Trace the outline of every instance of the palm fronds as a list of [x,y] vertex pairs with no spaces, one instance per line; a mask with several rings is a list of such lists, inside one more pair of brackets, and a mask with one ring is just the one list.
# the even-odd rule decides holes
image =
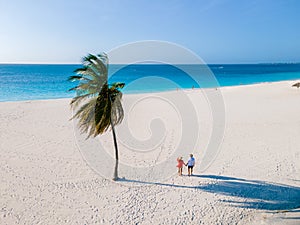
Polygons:
[[83,67],[79,68],[74,71],[77,75],[70,76],[68,81],[79,81],[78,85],[77,85],[68,91],[76,91],[76,97],[73,98],[70,104],[73,109],[77,110],[72,119],[78,119],[80,131],[88,134],[88,137],[94,137],[107,131],[111,125],[117,125],[123,120],[124,114],[123,108],[121,103],[122,95],[121,90],[126,84],[118,82],[110,85],[108,83],[108,59],[106,54],[99,54],[97,56],[90,54],[83,58]]

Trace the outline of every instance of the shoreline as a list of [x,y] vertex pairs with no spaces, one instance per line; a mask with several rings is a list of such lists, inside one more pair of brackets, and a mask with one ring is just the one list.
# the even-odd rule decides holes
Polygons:
[[[181,91],[182,91],[186,92],[206,90],[215,90],[213,89],[224,90],[234,88],[252,87],[265,85],[276,84],[296,82],[300,81],[300,77],[299,79],[291,80],[278,81],[268,82],[262,82],[250,84],[231,85],[225,86],[220,86],[211,88],[187,88],[177,89]],[[38,101],[57,100],[72,99],[72,97],[60,97],[59,98],[55,98],[35,99],[21,100],[9,101],[11,100],[5,101],[1,101],[0,99],[0,105],[1,103],[18,102],[27,102]],[[165,91],[156,91],[129,93],[123,93],[123,96],[142,95],[149,94],[157,94],[162,93],[166,94],[176,92],[177,90],[167,90]]]

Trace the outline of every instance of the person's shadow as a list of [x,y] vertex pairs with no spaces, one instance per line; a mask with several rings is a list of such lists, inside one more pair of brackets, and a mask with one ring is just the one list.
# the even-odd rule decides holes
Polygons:
[[146,182],[134,180],[121,179],[120,182],[131,182],[141,184],[150,184],[155,185],[168,186],[178,188],[187,188],[198,189],[202,190],[206,192],[215,193],[223,195],[236,197],[245,199],[245,201],[241,200],[229,201],[224,201],[237,207],[257,209],[270,210],[290,210],[300,208],[300,188],[293,186],[263,181],[253,180],[249,180],[238,178],[222,176],[212,175],[193,175],[193,177],[201,178],[206,179],[211,179],[215,181],[208,184],[206,182],[202,185],[196,186],[180,185],[164,183],[154,182]]

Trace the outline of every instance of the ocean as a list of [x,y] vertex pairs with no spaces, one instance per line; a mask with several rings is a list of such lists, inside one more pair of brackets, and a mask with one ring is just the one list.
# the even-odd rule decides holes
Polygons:
[[[271,82],[300,79],[300,64],[214,64],[206,66],[192,65],[179,65],[175,66],[162,64],[137,64],[128,66],[118,65],[110,65],[109,70],[109,82],[124,82],[126,85],[123,90],[124,93],[142,93],[173,90],[180,88],[186,89],[191,88],[209,88],[221,86],[226,86],[245,85],[266,82]],[[69,76],[74,75],[73,71],[82,65],[49,65],[11,64],[0,64],[0,101],[20,101],[29,100],[48,99],[69,98],[74,97],[75,93],[67,91],[77,84],[67,81]]]

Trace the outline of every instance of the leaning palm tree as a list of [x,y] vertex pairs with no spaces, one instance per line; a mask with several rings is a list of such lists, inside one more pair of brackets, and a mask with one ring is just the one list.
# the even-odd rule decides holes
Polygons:
[[119,158],[117,142],[115,130],[116,125],[122,122],[124,114],[121,102],[122,94],[120,90],[124,87],[124,83],[119,83],[108,84],[108,59],[107,55],[103,53],[96,56],[91,54],[83,58],[83,67],[75,70],[76,75],[70,76],[69,81],[79,81],[77,86],[69,90],[72,91],[76,91],[76,95],[72,100],[70,104],[73,109],[77,110],[72,118],[73,119],[78,119],[78,124],[82,133],[87,133],[87,138],[94,137],[104,133],[111,128],[113,136],[115,151],[115,160],[116,158],[113,181],[118,179],[118,170]]

